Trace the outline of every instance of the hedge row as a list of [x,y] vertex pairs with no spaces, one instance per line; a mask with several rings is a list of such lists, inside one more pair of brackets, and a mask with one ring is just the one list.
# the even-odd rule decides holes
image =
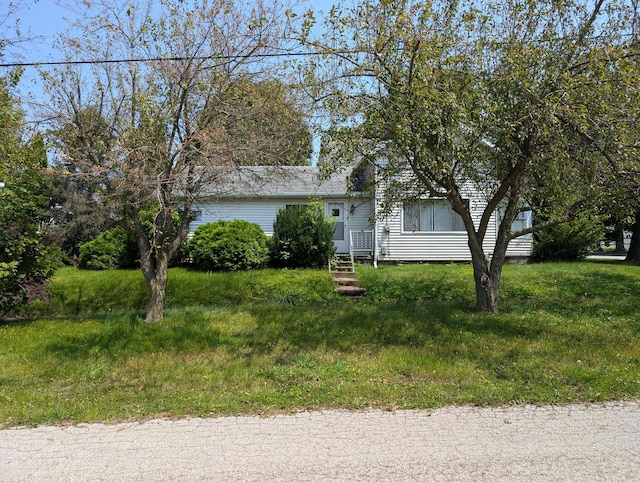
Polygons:
[[[325,216],[321,203],[314,202],[304,206],[296,206],[279,211],[275,221],[273,238],[269,239],[258,225],[243,220],[219,221],[199,226],[181,251],[193,268],[208,271],[234,271],[256,269],[269,265],[288,268],[307,267],[319,268],[325,265],[328,259],[335,251],[333,240],[333,222]],[[121,228],[114,228],[104,233],[94,240],[81,246],[79,262],[80,267],[86,269],[103,269],[130,268],[136,266],[138,256],[135,241]]]

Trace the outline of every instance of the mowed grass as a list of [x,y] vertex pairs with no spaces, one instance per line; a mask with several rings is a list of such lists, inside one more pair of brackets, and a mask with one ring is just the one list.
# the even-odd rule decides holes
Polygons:
[[470,265],[435,265],[359,267],[359,276],[368,293],[364,299],[350,300],[336,296],[328,272],[308,270],[266,270],[233,274],[199,273],[181,269],[171,269],[165,321],[155,324],[143,323],[146,290],[142,276],[138,271],[88,272],[62,268],[53,281],[53,302],[31,307],[37,318],[0,323],[0,426],[128,420],[157,417],[216,416],[231,414],[267,414],[329,408],[363,409],[432,408],[448,404],[496,405],[517,403],[552,404],[640,398],[640,266],[602,262],[505,266],[501,295],[501,313],[496,316],[473,313],[474,291]]

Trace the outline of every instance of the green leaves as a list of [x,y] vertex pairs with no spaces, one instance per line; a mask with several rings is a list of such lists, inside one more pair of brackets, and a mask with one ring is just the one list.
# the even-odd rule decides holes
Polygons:
[[189,254],[192,258],[194,266],[198,269],[206,271],[241,271],[261,268],[267,264],[269,256],[268,238],[259,226],[244,220],[222,221],[200,225],[195,231],[188,245]]
[[44,295],[43,284],[53,273],[58,261],[57,251],[46,237],[46,231],[40,226],[47,199],[46,195],[48,184],[44,172],[46,165],[46,158],[41,140],[36,137],[30,142],[23,141],[24,132],[21,113],[16,107],[5,79],[0,79],[0,119],[2,123],[2,134],[0,138],[0,180],[4,183],[0,190],[0,316],[32,298]]
[[207,121],[206,130],[217,133],[220,137],[220,144],[226,143],[229,160],[239,165],[308,165],[312,150],[311,135],[305,120],[305,113],[289,87],[279,81],[254,81],[248,77],[242,77],[230,83],[224,94],[217,101],[209,103],[207,110],[202,113],[202,118]]
[[272,261],[276,266],[292,268],[301,268],[305,267],[318,268],[325,266],[329,259],[335,252],[335,247],[333,241],[334,225],[333,221],[326,217],[322,203],[317,201],[313,201],[309,204],[304,206],[293,206],[279,211],[274,224],[274,232],[272,240]]

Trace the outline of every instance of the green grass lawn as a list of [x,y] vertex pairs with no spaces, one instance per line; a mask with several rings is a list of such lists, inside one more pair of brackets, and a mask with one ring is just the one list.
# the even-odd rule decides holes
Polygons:
[[53,302],[31,306],[32,319],[0,323],[0,426],[139,419],[163,416],[211,416],[252,413],[266,414],[320,408],[431,408],[449,404],[493,405],[519,403],[546,404],[640,398],[640,267],[606,262],[505,266],[501,295],[501,313],[496,316],[475,314],[473,282],[470,265],[435,265],[359,267],[359,277],[369,293],[361,300],[338,298],[328,272],[304,270],[211,274],[171,269],[165,321],[150,325],[142,322],[147,293],[139,271],[88,272],[65,268],[53,280]]

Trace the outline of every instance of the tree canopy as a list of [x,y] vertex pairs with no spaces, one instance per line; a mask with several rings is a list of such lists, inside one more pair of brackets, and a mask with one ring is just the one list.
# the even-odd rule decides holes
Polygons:
[[220,100],[211,104],[208,113],[214,118],[220,118],[221,142],[227,143],[228,162],[237,165],[309,165],[312,149],[311,133],[305,121],[305,112],[295,98],[291,87],[276,79],[254,81],[249,77],[240,79],[230,84]]

